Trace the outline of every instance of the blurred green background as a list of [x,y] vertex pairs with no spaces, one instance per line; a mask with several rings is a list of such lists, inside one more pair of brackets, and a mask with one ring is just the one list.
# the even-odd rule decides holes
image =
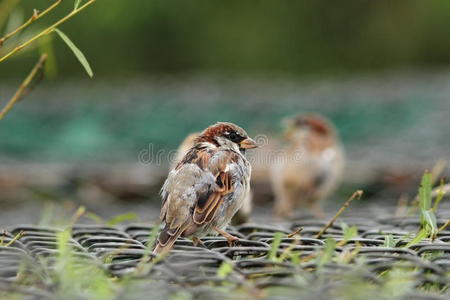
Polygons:
[[[180,0],[123,1],[111,0],[100,0],[91,7],[61,27],[86,54],[94,69],[97,77],[117,76],[121,77],[148,74],[168,74],[192,72],[213,72],[231,74],[256,74],[265,73],[303,76],[346,73],[351,72],[370,72],[395,68],[428,67],[442,68],[450,62],[450,2],[445,0],[381,0],[377,1],[367,0],[330,1],[324,0],[280,1],[265,0],[253,1],[217,1],[205,0],[192,2]],[[54,42],[60,78],[84,75],[76,60],[60,40]],[[2,65],[1,77],[20,76],[30,67],[26,62],[32,63],[35,53],[30,53]],[[20,1],[12,0],[19,3],[13,15],[28,17],[33,8],[42,10],[52,2],[47,0]],[[53,19],[74,6],[72,1],[64,1],[60,8],[36,25],[49,24]]]

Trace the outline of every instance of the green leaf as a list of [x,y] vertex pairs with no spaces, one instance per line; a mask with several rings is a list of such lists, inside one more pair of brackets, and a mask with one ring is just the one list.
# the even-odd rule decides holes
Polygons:
[[420,208],[424,210],[427,210],[431,208],[431,192],[432,186],[431,179],[432,181],[432,176],[430,172],[425,172],[422,178],[421,184],[419,190],[419,198]]
[[283,235],[283,233],[279,232],[277,232],[274,234],[274,238],[271,244],[271,248],[268,256],[269,260],[273,261],[277,261],[277,252],[281,243],[281,239]]
[[78,9],[78,8],[80,5],[82,1],[83,0],[75,0],[74,6],[74,10]]
[[84,216],[92,220],[98,224],[100,224],[104,223],[104,222],[103,218],[102,218],[96,214],[91,212],[87,212]]
[[66,44],[73,52],[88,74],[92,79],[93,75],[93,72],[86,58],[79,48],[77,48],[73,42],[69,39],[67,35],[66,35],[61,31],[59,29],[55,28],[54,30],[61,38]]
[[345,241],[349,241],[349,240],[358,236],[358,231],[356,226],[350,226],[352,227],[347,227],[343,232],[343,237]]
[[336,241],[335,240],[331,238],[327,238],[325,241],[325,248],[321,256],[320,255],[319,266],[322,266],[327,263],[331,262],[335,253],[336,243]]
[[394,236],[391,234],[387,235],[385,235],[385,238],[384,247],[388,247],[391,248],[395,247],[396,243],[395,239],[394,241]]
[[438,230],[437,225],[436,217],[432,210],[428,210],[426,211],[422,211],[422,215],[424,219],[425,224],[426,224],[425,228],[427,228],[429,232],[430,235],[433,235],[438,232],[436,231]]
[[419,232],[409,243],[404,246],[406,248],[408,248],[413,245],[419,243],[429,235],[429,234],[428,230],[424,229],[423,229],[419,231]]
[[224,279],[233,271],[233,267],[231,263],[227,261],[223,261],[218,270],[217,271],[217,276],[222,279]]
[[134,213],[126,213],[114,217],[107,221],[106,224],[109,225],[116,225],[125,221],[133,220],[137,219],[137,215]]

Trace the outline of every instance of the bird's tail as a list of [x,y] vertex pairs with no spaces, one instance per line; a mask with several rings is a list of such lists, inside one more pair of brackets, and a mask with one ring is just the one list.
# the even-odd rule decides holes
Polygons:
[[155,249],[154,247],[153,254],[155,255],[159,255],[164,253],[168,253],[172,248],[174,244],[178,238],[183,232],[184,230],[184,226],[179,226],[175,228],[169,228],[169,225],[166,225],[162,231],[160,233],[157,239]]

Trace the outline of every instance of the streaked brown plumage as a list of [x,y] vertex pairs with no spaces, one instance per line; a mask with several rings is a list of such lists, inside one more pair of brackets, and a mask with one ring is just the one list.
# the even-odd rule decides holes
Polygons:
[[219,233],[225,236],[230,242],[236,239],[224,231],[233,216],[241,206],[250,189],[249,184],[251,173],[251,166],[243,154],[246,149],[255,148],[256,144],[243,129],[231,123],[220,122],[205,129],[195,141],[195,145],[187,152],[183,158],[169,174],[162,188],[161,193],[163,200],[160,216],[165,225],[159,236],[153,253],[157,254],[169,251],[179,236],[198,238],[210,233]]
[[315,114],[303,114],[290,120],[285,134],[286,144],[278,158],[273,165],[271,177],[275,196],[275,215],[282,218],[293,217],[296,208],[301,207],[307,208],[317,216],[323,215],[319,203],[334,190],[342,176],[344,161],[343,151],[333,125],[323,117]]
[[[201,132],[195,132],[188,135],[182,142],[176,152],[175,159],[171,163],[171,169],[175,168],[176,166],[183,158],[192,147],[194,147],[196,138],[200,136]],[[242,207],[238,211],[233,217],[231,223],[234,225],[238,225],[244,223],[248,221],[252,210],[252,191],[245,197]]]

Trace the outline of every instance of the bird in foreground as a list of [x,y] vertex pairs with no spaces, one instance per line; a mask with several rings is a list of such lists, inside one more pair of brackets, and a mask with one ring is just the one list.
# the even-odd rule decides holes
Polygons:
[[195,141],[194,145],[177,165],[169,174],[161,190],[163,201],[160,217],[165,225],[158,237],[153,253],[158,254],[170,251],[178,237],[192,237],[195,243],[200,243],[199,238],[208,234],[220,234],[226,238],[231,246],[238,239],[224,230],[233,216],[242,205],[250,190],[251,165],[244,156],[245,150],[257,147],[256,142],[248,136],[244,130],[235,124],[220,122],[205,129]]
[[[175,159],[171,163],[171,169],[175,168],[177,164],[181,161],[186,154],[195,144],[196,139],[200,136],[201,132],[195,132],[188,135],[182,142],[178,148],[176,154]],[[252,210],[252,200],[253,196],[251,190],[244,200],[242,206],[233,217],[230,223],[234,225],[239,225],[248,221]]]
[[285,133],[286,145],[272,167],[271,179],[275,197],[275,216],[279,218],[292,218],[296,208],[301,207],[308,208],[316,217],[322,217],[323,213],[320,205],[320,201],[330,195],[337,186],[342,176],[344,163],[344,157],[342,148],[334,126],[322,116],[314,114],[301,114],[289,120]]

